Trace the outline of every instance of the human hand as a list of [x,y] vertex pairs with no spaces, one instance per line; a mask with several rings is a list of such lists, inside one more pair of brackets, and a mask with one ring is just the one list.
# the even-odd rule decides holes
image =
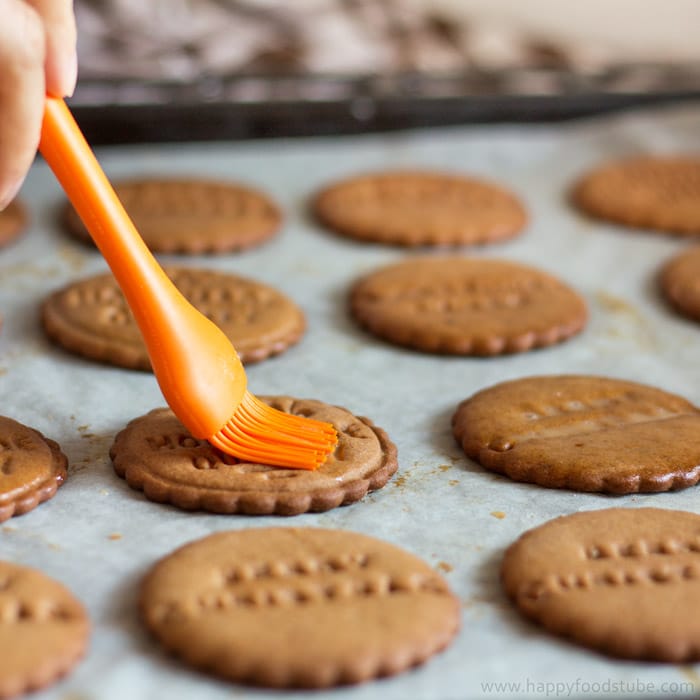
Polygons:
[[76,32],[73,11],[73,0],[0,0],[0,210],[6,207],[17,193],[35,156],[39,141],[46,94],[63,97],[73,94],[77,77]]

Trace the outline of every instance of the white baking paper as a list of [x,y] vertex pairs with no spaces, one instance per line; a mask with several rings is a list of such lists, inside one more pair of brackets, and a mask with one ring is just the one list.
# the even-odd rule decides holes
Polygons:
[[[700,691],[699,668],[615,661],[557,639],[518,617],[500,589],[497,570],[505,547],[527,529],[561,514],[610,506],[679,508],[700,512],[698,487],[675,493],[613,497],[544,489],[495,476],[466,459],[450,433],[450,417],[458,402],[479,389],[500,381],[539,373],[594,373],[652,383],[700,404],[700,327],[671,313],[657,291],[655,276],[661,263],[688,244],[682,240],[584,220],[566,202],[567,189],[581,172],[607,158],[643,152],[697,152],[700,145],[700,108],[687,107],[554,125],[476,126],[410,133],[310,140],[120,147],[98,152],[110,176],[184,173],[241,180],[267,189],[283,205],[287,220],[278,238],[246,254],[190,258],[187,263],[240,273],[275,285],[299,303],[308,315],[308,332],[300,344],[279,357],[248,368],[249,386],[254,393],[286,393],[342,405],[384,427],[399,448],[400,471],[386,487],[353,505],[325,513],[291,518],[230,516],[186,512],[150,502],[114,474],[107,454],[114,435],[131,419],[164,403],[151,374],[111,368],[70,355],[48,343],[39,325],[39,306],[48,293],[71,280],[106,269],[100,254],[63,235],[56,222],[56,207],[63,195],[46,165],[36,163],[21,194],[33,213],[31,228],[21,240],[0,252],[0,388],[3,413],[37,428],[60,443],[70,459],[69,478],[53,500],[0,526],[0,557],[36,567],[65,583],[87,605],[94,626],[88,655],[72,674],[51,689],[32,696],[39,700],[160,700],[305,697],[309,694],[269,692],[212,680],[168,657],[142,628],[136,606],[139,580],[152,564],[178,546],[214,531],[273,525],[343,528],[378,536],[414,552],[442,572],[463,602],[461,632],[451,647],[417,670],[362,686],[312,694],[315,700],[454,700],[503,697],[620,697],[663,696]],[[446,169],[487,177],[506,184],[524,198],[532,218],[522,238],[465,252],[529,263],[564,278],[586,297],[592,318],[584,333],[560,346],[513,356],[489,359],[430,356],[391,346],[359,330],[347,314],[346,290],[359,275],[412,253],[393,248],[354,243],[323,231],[308,216],[309,194],[326,182],[359,171],[404,166]]]

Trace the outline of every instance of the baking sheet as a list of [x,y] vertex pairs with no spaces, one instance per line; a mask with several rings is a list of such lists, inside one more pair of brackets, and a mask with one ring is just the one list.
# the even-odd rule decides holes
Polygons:
[[[70,460],[69,478],[53,500],[0,526],[0,557],[39,568],[68,585],[89,609],[94,628],[88,656],[64,682],[33,697],[60,700],[279,698],[282,694],[214,681],[171,660],[145,633],[136,614],[138,580],[156,560],[181,544],[215,531],[272,525],[344,528],[376,535],[412,551],[442,571],[463,602],[462,632],[448,650],[417,670],[363,686],[313,694],[317,700],[422,699],[449,700],[511,696],[587,697],[659,696],[700,691],[700,667],[630,663],[611,660],[551,637],[516,615],[499,588],[498,567],[504,548],[522,532],[560,514],[611,506],[680,508],[700,512],[697,487],[670,494],[611,497],[545,489],[513,482],[484,471],[464,457],[451,435],[450,417],[459,400],[495,382],[538,373],[594,373],[653,383],[700,403],[700,328],[670,312],[657,293],[653,278],[660,263],[686,244],[678,239],[628,231],[583,219],[566,205],[565,190],[579,173],[602,159],[639,152],[699,151],[700,107],[686,107],[555,126],[480,126],[379,136],[243,144],[157,145],[102,150],[98,153],[109,175],[196,173],[244,180],[264,187],[282,203],[288,219],[280,236],[264,247],[239,255],[188,259],[188,263],[242,273],[274,285],[296,300],[308,313],[309,331],[300,344],[279,357],[248,368],[250,389],[256,393],[285,393],[340,404],[384,427],[399,448],[400,471],[386,487],[356,504],[321,514],[287,518],[208,515],[151,503],[114,474],[107,453],[115,433],[132,418],[164,403],[153,376],[109,367],[70,356],[45,340],[38,323],[39,304],[50,291],[73,279],[106,269],[98,253],[65,237],[55,223],[60,190],[44,163],[36,163],[21,194],[33,213],[32,229],[18,243],[0,252],[0,308],[5,319],[0,338],[1,412],[35,427],[60,442]],[[509,357],[484,359],[427,356],[394,347],[361,332],[346,314],[346,291],[356,276],[408,254],[401,250],[353,243],[321,231],[307,216],[308,194],[328,180],[358,171],[389,166],[438,167],[499,179],[522,195],[533,217],[525,235],[513,241],[469,251],[478,256],[500,257],[532,264],[561,276],[586,296],[592,316],[586,332],[561,346]],[[283,693],[288,698],[306,697],[306,693]]]

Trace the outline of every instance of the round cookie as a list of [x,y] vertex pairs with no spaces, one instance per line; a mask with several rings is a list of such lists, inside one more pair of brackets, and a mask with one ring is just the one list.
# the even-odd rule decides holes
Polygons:
[[17,238],[26,228],[28,220],[28,215],[25,205],[18,199],[14,199],[4,210],[0,211],[0,247],[7,245]]
[[642,156],[621,160],[599,167],[582,178],[573,189],[573,200],[576,205],[591,216],[629,226],[647,228],[683,236],[700,236],[700,158],[681,157]]
[[[304,314],[290,299],[267,285],[229,273],[182,267],[167,267],[166,272],[179,290],[196,308],[219,326],[232,342],[242,361],[249,364],[281,353],[300,339],[306,327]],[[73,283],[49,296],[42,307],[42,321],[45,332],[55,342],[70,351],[85,357],[127,368],[151,370],[150,362],[144,341],[114,277],[109,272]]]
[[501,570],[503,585],[522,613],[545,627],[549,631],[610,655],[626,658],[681,663],[700,660],[700,617],[694,613],[700,601],[700,516],[688,512],[648,508],[633,509],[613,508],[558,517],[524,534],[506,551]]
[[312,528],[260,528],[217,533],[182,547],[156,564],[146,577],[141,588],[141,612],[147,626],[162,644],[190,665],[237,682],[281,688],[295,687],[318,688],[359,682],[395,674],[425,661],[450,643],[460,625],[460,603],[441,576],[422,560],[388,543],[353,532]]
[[0,698],[6,698],[45,687],[67,673],[85,653],[89,632],[89,623],[85,609],[63,585],[36,570],[0,560]]
[[691,319],[700,320],[700,247],[693,247],[680,253],[671,259],[662,269],[659,280],[662,292],[671,305],[682,314]]
[[[263,193],[236,183],[193,178],[180,179],[144,178],[114,182],[114,189],[149,249],[155,253],[201,254],[243,250],[261,244],[273,236],[280,227],[282,216],[276,204]],[[67,202],[63,211],[63,222],[68,231],[84,242],[92,242],[90,235],[72,206]]]
[[350,295],[351,312],[358,322],[377,336],[396,344],[427,352],[448,354],[485,356],[520,352],[557,343],[581,331],[587,320],[587,309],[584,301],[577,293],[551,275],[516,263],[476,258],[439,257],[435,258],[415,258],[387,266],[368,274],[353,285]]
[[41,503],[53,497],[67,475],[67,459],[56,442],[45,437],[37,431],[7,417],[0,416],[0,522],[32,510]]
[[493,242],[511,238],[519,234],[527,222],[527,212],[517,197],[499,186],[461,175],[414,171],[396,171],[358,176],[335,183],[319,192],[312,201],[315,215],[321,223],[336,232],[362,241],[407,246],[452,246]]
[[397,450],[384,431],[365,418],[355,416],[345,409],[313,400],[301,400],[288,397],[259,397],[267,403],[286,413],[306,416],[333,424],[338,432],[338,444],[325,463],[315,471],[281,468],[243,462],[220,451],[206,441],[193,438],[168,408],[156,409],[132,422],[117,435],[110,452],[116,472],[134,488],[143,490],[148,499],[158,502],[166,502],[187,510],[200,509],[220,513],[295,515],[309,511],[319,512],[357,501],[369,491],[382,488],[397,469]]
[[554,375],[530,377],[501,383],[481,391],[460,404],[452,419],[454,435],[468,456],[486,468],[515,480],[534,483],[545,487],[620,494],[642,492],[660,492],[692,486],[700,480],[700,411],[685,399],[655,388],[632,382],[594,376]]

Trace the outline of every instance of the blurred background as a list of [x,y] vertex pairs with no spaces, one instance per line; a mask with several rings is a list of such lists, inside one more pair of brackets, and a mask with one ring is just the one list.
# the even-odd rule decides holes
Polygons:
[[80,81],[71,106],[94,143],[245,138],[346,133],[483,121],[538,121],[567,118],[645,104],[697,99],[700,95],[700,3],[696,0],[519,0],[148,0],[75,0],[79,31]]

